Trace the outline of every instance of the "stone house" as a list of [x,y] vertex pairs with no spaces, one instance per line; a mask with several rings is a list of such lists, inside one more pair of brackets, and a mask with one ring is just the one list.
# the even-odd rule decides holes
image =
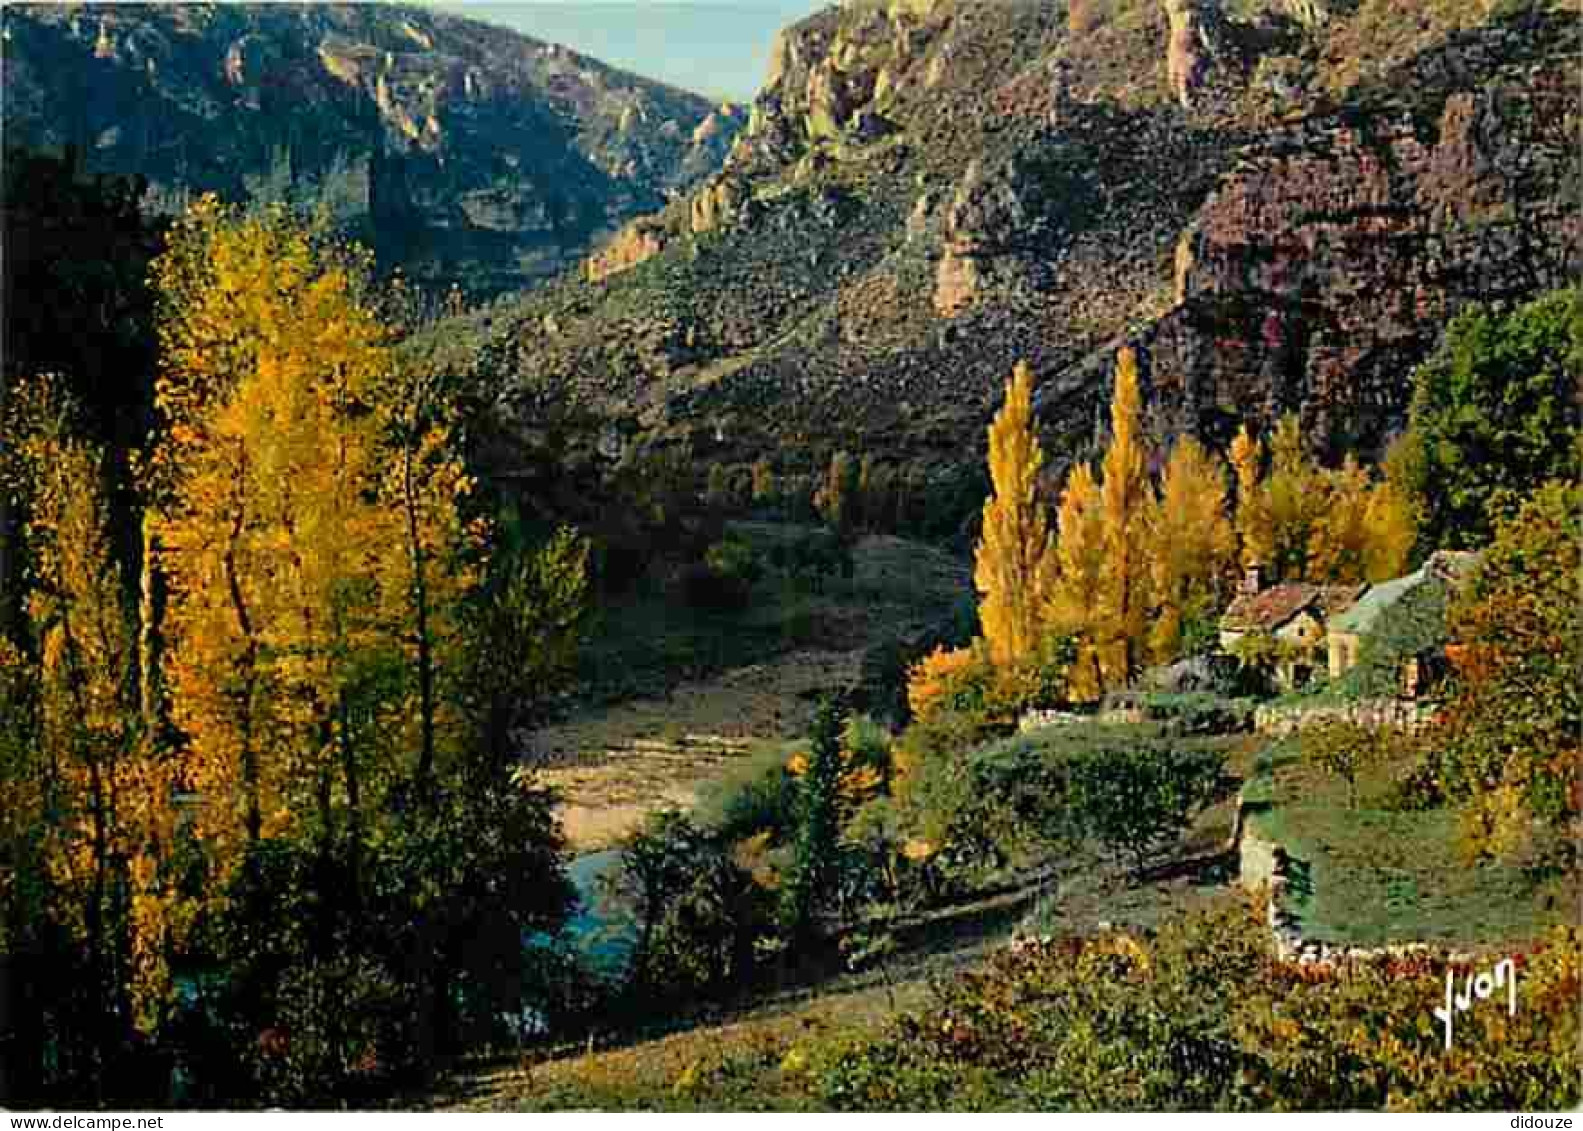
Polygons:
[[1367,587],[1362,585],[1318,585],[1292,581],[1264,588],[1261,569],[1249,569],[1240,591],[1220,620],[1220,646],[1229,653],[1242,641],[1252,636],[1268,636],[1282,646],[1274,668],[1274,680],[1282,690],[1293,690],[1306,685],[1325,661],[1329,619],[1355,604]]
[[[1467,576],[1480,559],[1477,553],[1460,551],[1440,551],[1433,554],[1418,571],[1373,586],[1354,604],[1340,613],[1329,623],[1326,644],[1329,676],[1334,681],[1359,664],[1363,638],[1374,629],[1383,615],[1425,583],[1457,584]],[[1408,698],[1415,698],[1425,690],[1443,666],[1443,648],[1434,648],[1431,652],[1403,658],[1401,675],[1401,693]]]

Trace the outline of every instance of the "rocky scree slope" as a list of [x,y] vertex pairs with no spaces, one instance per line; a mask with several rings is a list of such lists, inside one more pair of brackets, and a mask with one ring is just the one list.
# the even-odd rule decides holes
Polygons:
[[78,146],[91,169],[145,175],[153,208],[173,211],[198,192],[325,205],[377,247],[383,260],[426,282],[487,294],[520,287],[574,265],[600,240],[636,215],[653,211],[718,169],[746,112],[616,70],[567,49],[485,24],[420,8],[381,4],[202,4],[160,5],[7,4],[3,12],[3,85],[6,145]]
[[1583,265],[1578,213],[1579,24],[1576,0],[1425,0],[1067,0],[851,0],[787,29],[778,40],[769,76],[722,168],[689,196],[631,224],[577,270],[475,328],[504,377],[502,407],[528,420],[561,403],[601,418],[605,443],[683,446],[697,461],[746,462],[766,449],[811,466],[840,445],[922,465],[979,460],[983,427],[1015,358],[1028,358],[1041,378],[1040,411],[1056,470],[1098,442],[1115,348],[1139,346],[1152,426],[1159,437],[1187,430],[1224,442],[1239,423],[1298,409],[1317,448],[1378,450],[1405,415],[1410,367],[1432,347],[1441,322],[1471,300],[1517,298],[1567,283]]

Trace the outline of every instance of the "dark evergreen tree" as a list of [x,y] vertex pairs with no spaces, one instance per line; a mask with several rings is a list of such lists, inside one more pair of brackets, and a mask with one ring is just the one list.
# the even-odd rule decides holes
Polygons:
[[845,712],[835,701],[826,699],[820,706],[811,729],[811,747],[808,770],[802,781],[796,854],[785,890],[782,912],[787,931],[795,938],[810,935],[823,899],[834,888],[838,869],[841,760],[841,736]]

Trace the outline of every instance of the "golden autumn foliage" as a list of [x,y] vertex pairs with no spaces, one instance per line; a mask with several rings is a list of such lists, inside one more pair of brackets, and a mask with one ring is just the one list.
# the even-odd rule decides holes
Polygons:
[[823,479],[814,494],[813,503],[816,511],[834,531],[843,535],[849,532],[856,518],[857,469],[848,453],[843,450],[833,454]]
[[1148,472],[1148,458],[1141,426],[1141,406],[1136,355],[1126,348],[1119,353],[1111,409],[1111,442],[1103,460],[1100,502],[1101,572],[1093,637],[1106,687],[1124,687],[1141,663],[1141,648],[1147,632],[1149,609],[1148,516],[1155,498]]
[[1211,615],[1220,605],[1237,551],[1236,538],[1227,514],[1226,476],[1223,464],[1192,437],[1183,437],[1174,445],[1166,465],[1158,504],[1150,509],[1148,557],[1156,612],[1149,634],[1150,651],[1158,662],[1168,662],[1179,653],[1184,625]]
[[1247,427],[1243,424],[1233,442],[1229,454],[1235,477],[1236,487],[1235,527],[1240,546],[1241,565],[1249,567],[1256,566],[1268,567],[1273,558],[1274,546],[1267,498],[1262,488],[1264,451],[1262,443],[1251,435]]
[[1103,548],[1099,488],[1090,464],[1080,463],[1070,471],[1061,499],[1057,519],[1058,538],[1057,543],[1058,577],[1048,614],[1049,621],[1057,631],[1079,634],[1091,631],[1103,560]]
[[1315,476],[1313,488],[1322,500],[1310,528],[1304,577],[1315,582],[1346,582],[1360,580],[1367,574],[1370,534],[1367,517],[1372,491],[1368,474],[1349,454],[1340,468]]
[[777,492],[777,484],[772,464],[767,457],[762,457],[751,466],[751,490],[753,503],[760,506],[767,505],[775,500]]
[[126,587],[112,551],[104,454],[80,436],[63,383],[47,376],[23,382],[14,391],[4,428],[11,447],[6,459],[7,487],[23,506],[30,570],[27,624],[36,649],[36,669],[17,651],[6,648],[4,680],[14,692],[24,679],[37,691],[32,740],[37,743],[36,790],[6,794],[6,805],[26,806],[29,796],[39,808],[7,815],[42,831],[41,860],[48,881],[67,901],[53,912],[86,947],[99,985],[130,988],[137,1011],[150,1010],[168,989],[162,916],[154,913],[166,898],[158,882],[160,858],[172,838],[172,768],[137,729],[135,632]]
[[[861,754],[844,745],[840,752],[841,766],[837,790],[843,805],[854,809],[882,793],[886,785],[886,775],[884,769],[864,760]],[[810,768],[808,751],[797,751],[788,760],[786,770],[794,777],[803,778]]]
[[997,667],[1010,667],[1032,658],[1043,635],[1046,609],[1052,597],[1057,567],[1045,509],[1037,496],[1038,477],[1045,458],[1035,434],[1032,415],[1032,373],[1026,364],[1019,363],[1007,385],[1004,405],[989,428],[989,464],[994,493],[984,506],[982,532],[976,551],[974,578],[980,597],[979,614],[991,661]]
[[381,546],[374,565],[380,635],[395,642],[410,678],[402,682],[399,718],[403,720],[405,745],[419,754],[415,776],[425,787],[433,777],[439,746],[455,747],[468,740],[454,687],[467,665],[461,609],[481,580],[480,550],[487,532],[478,522],[468,524],[461,506],[476,486],[457,455],[445,402],[435,374],[399,365],[381,385],[373,406],[384,444],[383,468],[372,504],[386,516],[397,515],[402,537]]
[[1578,581],[1583,565],[1583,492],[1576,483],[1556,480],[1534,491],[1515,512],[1494,518],[1495,535],[1478,568],[1455,595],[1447,616],[1455,646],[1446,650],[1459,676],[1437,737],[1438,778],[1450,797],[1464,804],[1463,847],[1471,855],[1511,856],[1521,850],[1570,857],[1583,804],[1583,741],[1583,635],[1578,634]]
[[907,692],[909,708],[916,719],[927,719],[944,707],[963,681],[970,676],[980,664],[980,659],[972,648],[949,649],[938,647],[909,670]]
[[1412,551],[1418,539],[1418,528],[1412,503],[1393,483],[1386,481],[1376,485],[1370,492],[1364,515],[1365,535],[1364,578],[1372,583],[1387,580],[1404,574],[1407,570]]
[[1262,445],[1243,427],[1230,452],[1237,483],[1236,527],[1242,564],[1266,566],[1273,580],[1303,580],[1319,583],[1379,582],[1404,574],[1417,539],[1417,506],[1413,491],[1403,480],[1401,451],[1388,457],[1383,478],[1377,481],[1349,454],[1339,468],[1325,469],[1306,453],[1297,416],[1289,414],[1281,420],[1271,441],[1269,473],[1261,475]]
[[1098,595],[1103,567],[1103,532],[1099,487],[1090,465],[1083,463],[1071,469],[1058,512],[1058,538],[1056,548],[1059,572],[1046,616],[1052,631],[1078,638],[1078,652],[1069,677],[1068,697],[1074,702],[1091,702],[1099,698],[1102,688],[1093,643]]
[[[155,519],[169,589],[167,674],[176,722],[188,740],[189,783],[205,795],[201,834],[230,845],[299,826],[309,816],[327,824],[338,806],[355,822],[371,787],[412,771],[404,761],[413,748],[432,759],[443,621],[474,580],[458,553],[469,539],[456,505],[472,487],[417,387],[397,370],[367,282],[367,258],[325,242],[281,211],[242,217],[206,197],[179,222],[154,270],[161,303],[162,366],[156,399],[169,428],[149,478],[158,504]],[[421,737],[388,727],[390,670],[419,673],[397,682],[423,703],[399,718],[420,720]]]
[[1310,577],[1309,561],[1316,530],[1326,509],[1322,474],[1306,451],[1299,421],[1295,414],[1288,414],[1279,421],[1270,444],[1270,471],[1263,487],[1270,523],[1271,556],[1268,563],[1276,580],[1302,580]]

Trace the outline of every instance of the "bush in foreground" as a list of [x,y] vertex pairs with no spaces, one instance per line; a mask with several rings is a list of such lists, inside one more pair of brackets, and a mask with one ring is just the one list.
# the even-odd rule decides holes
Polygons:
[[1246,905],[1234,904],[1173,922],[1151,938],[1122,935],[1021,945],[997,954],[985,966],[941,988],[932,1008],[899,1017],[882,1037],[835,1041],[811,1051],[809,1083],[819,1103],[841,1110],[1502,1110],[1569,1108],[1579,1102],[1580,933],[1565,929],[1517,959],[1519,1008],[1514,1017],[1493,997],[1456,1016],[1452,1049],[1432,1011],[1445,999],[1445,965],[1426,957],[1319,970],[1277,961],[1257,916]]

